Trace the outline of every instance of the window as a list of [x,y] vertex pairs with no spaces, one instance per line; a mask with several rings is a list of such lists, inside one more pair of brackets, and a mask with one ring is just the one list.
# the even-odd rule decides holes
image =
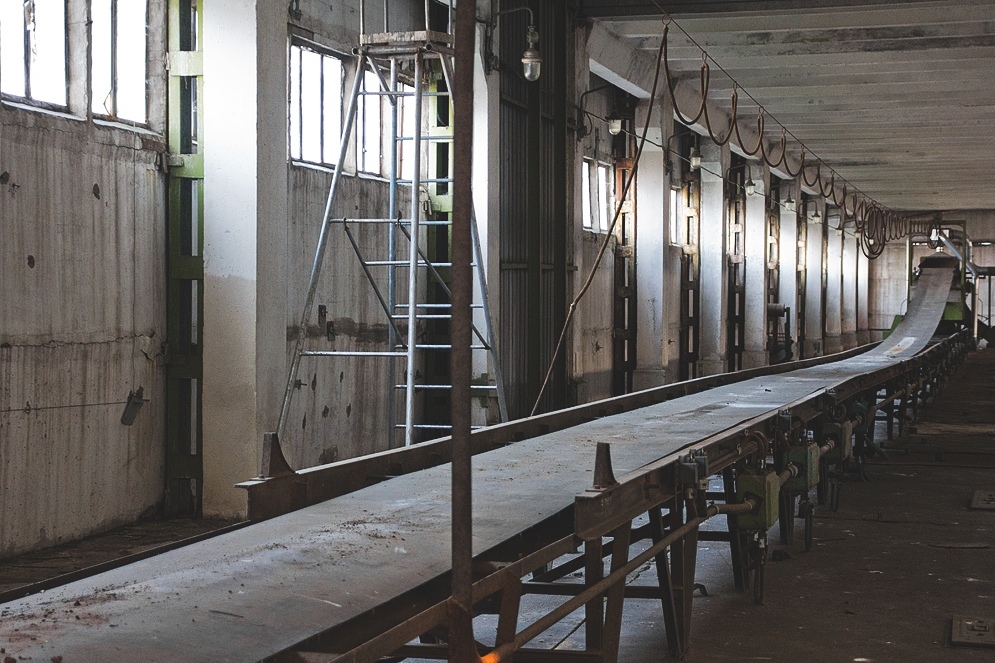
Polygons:
[[593,228],[592,206],[590,180],[591,182],[591,161],[583,161],[582,179],[582,223],[584,228],[590,230]]
[[341,139],[343,69],[341,59],[328,53],[320,52],[310,47],[295,44],[290,47],[290,157],[294,160],[333,165],[337,162]]
[[6,95],[62,107],[67,106],[67,69],[66,2],[54,0],[3,0],[0,4],[0,92]]
[[91,76],[92,86],[91,109],[94,114],[142,123],[147,120],[146,101],[146,70],[147,48],[146,28],[147,24],[146,3],[142,0],[91,0]]
[[682,191],[677,188],[670,188],[669,198],[670,232],[670,245],[680,246],[686,243],[684,237],[684,231],[686,227],[686,219],[681,217],[683,211],[680,199]]
[[379,175],[382,174],[382,100],[380,78],[374,71],[364,71],[363,76],[362,89],[363,93],[359,101],[359,118],[357,149],[358,170]]
[[[401,96],[400,100],[401,106],[399,136],[411,138],[415,135],[416,128],[415,123],[415,100],[413,96]],[[412,181],[414,174],[414,145],[413,140],[400,141],[399,156],[400,163],[399,172],[400,179]],[[398,90],[406,95],[414,95],[414,87],[401,83]]]
[[615,209],[613,178],[613,170],[612,165],[585,160],[582,169],[582,224],[585,229],[595,232],[608,232],[610,226],[614,217]]

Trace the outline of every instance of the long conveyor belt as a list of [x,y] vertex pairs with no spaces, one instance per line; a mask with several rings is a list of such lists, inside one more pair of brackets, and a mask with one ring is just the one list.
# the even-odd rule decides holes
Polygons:
[[[65,661],[256,661],[272,656],[449,572],[450,466],[444,465],[389,480],[341,497],[143,561],[0,606],[0,643],[11,656],[47,661],[58,655]],[[573,506],[575,497],[591,486],[596,443],[610,441],[615,473],[625,474],[741,424],[857,377],[913,357],[929,343],[946,300],[951,280],[951,270],[924,269],[907,316],[887,341],[873,350],[849,359],[779,375],[756,378],[529,439],[473,457],[474,554],[483,553]]]

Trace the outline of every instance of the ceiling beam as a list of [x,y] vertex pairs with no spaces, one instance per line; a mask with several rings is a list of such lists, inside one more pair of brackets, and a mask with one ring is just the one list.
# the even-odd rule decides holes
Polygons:
[[[770,13],[803,10],[824,10],[828,8],[860,8],[881,5],[895,4],[894,0],[657,0],[581,0],[580,7],[581,16],[595,19],[660,17],[665,12],[672,16],[683,16],[746,12]],[[904,0],[905,4],[918,3],[928,3],[934,0]]]

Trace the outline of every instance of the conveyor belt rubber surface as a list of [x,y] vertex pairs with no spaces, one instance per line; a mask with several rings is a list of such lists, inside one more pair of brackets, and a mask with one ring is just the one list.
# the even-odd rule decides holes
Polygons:
[[[396,478],[320,504],[34,596],[0,606],[0,643],[9,655],[45,661],[60,655],[66,663],[81,661],[257,661],[371,609],[449,570],[450,466],[446,465]],[[473,458],[474,554],[486,551],[573,504],[575,496],[591,486],[596,442],[610,441],[615,471],[620,474],[662,458],[695,442],[888,363],[910,357],[923,349],[932,337],[950,289],[951,270],[923,270],[908,315],[887,341],[871,352],[846,360],[775,376],[752,379],[527,440]]]

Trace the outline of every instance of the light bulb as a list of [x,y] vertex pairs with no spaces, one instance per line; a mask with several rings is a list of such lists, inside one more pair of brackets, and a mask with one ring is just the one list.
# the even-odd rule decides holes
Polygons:
[[751,177],[746,182],[744,186],[746,195],[750,196],[754,195],[756,190],[756,186]]
[[541,71],[542,58],[536,47],[539,40],[539,36],[533,25],[529,25],[527,31],[527,37],[528,47],[523,54],[521,60],[523,67],[523,75],[526,80],[533,82],[539,79]]
[[613,136],[617,136],[621,132],[622,128],[622,122],[621,118],[615,118],[613,117],[608,119],[608,129],[609,133]]
[[689,159],[690,167],[692,171],[699,169],[701,165],[701,157],[699,152],[697,148],[692,148]]
[[811,218],[814,221],[818,221],[821,219],[821,215],[818,209],[817,208]]
[[784,202],[784,206],[787,211],[792,212],[796,211],[796,201],[789,195]]

